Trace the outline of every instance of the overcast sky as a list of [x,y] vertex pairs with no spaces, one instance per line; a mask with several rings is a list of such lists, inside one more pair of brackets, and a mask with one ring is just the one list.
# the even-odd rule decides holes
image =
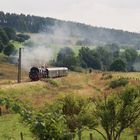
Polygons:
[[16,13],[30,14],[40,16],[47,17],[51,17],[59,19],[66,20],[74,21],[101,27],[105,27],[126,30],[134,32],[140,32],[140,0],[0,0],[0,10],[5,12]]

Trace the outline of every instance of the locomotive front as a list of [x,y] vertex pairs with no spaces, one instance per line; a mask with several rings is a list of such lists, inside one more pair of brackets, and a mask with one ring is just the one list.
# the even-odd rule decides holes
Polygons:
[[30,70],[29,75],[29,79],[30,77],[31,81],[36,81],[40,79],[39,76],[39,69],[36,67],[32,67]]

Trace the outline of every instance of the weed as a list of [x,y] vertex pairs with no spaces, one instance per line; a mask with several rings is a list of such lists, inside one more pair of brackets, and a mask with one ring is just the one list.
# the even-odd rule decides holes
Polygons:
[[109,87],[112,88],[117,88],[118,87],[127,85],[129,81],[125,78],[119,78],[121,79],[114,80],[110,82]]
[[0,72],[0,76],[4,76],[4,73],[2,72]]
[[56,81],[52,79],[48,79],[47,81],[52,85],[56,87],[58,87],[59,86],[57,81]]

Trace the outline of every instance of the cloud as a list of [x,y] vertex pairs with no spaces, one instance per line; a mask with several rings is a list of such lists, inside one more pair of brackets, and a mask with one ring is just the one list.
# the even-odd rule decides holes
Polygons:
[[139,10],[140,6],[140,1],[138,0],[132,0],[134,1],[130,0],[95,0],[95,2],[101,5],[104,5],[108,7],[120,9],[135,9],[136,11],[137,7]]

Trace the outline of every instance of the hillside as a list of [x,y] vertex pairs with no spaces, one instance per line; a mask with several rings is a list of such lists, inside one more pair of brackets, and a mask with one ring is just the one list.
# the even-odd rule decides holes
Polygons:
[[[108,88],[110,81],[123,77],[129,79],[129,85],[139,85],[140,77],[140,73],[125,73],[119,72],[113,73],[109,72],[93,71],[92,73],[88,73],[88,70],[81,73],[75,72],[69,72],[68,76],[53,79],[49,79],[35,82],[30,82],[28,77],[28,73],[22,73],[22,83],[18,84],[16,82],[16,77],[17,73],[16,71],[17,67],[11,64],[2,62],[4,63],[0,63],[0,73],[3,73],[0,76],[0,99],[7,98],[10,100],[18,102],[19,101],[31,107],[34,111],[38,112],[39,110],[44,108],[49,105],[55,103],[58,99],[62,98],[67,95],[73,94],[77,96],[82,97],[85,99],[95,97],[105,97],[103,96],[111,93],[111,92],[115,93],[116,91],[120,91],[124,88],[120,87],[114,89]],[[20,135],[20,132],[22,132],[25,139],[33,140],[34,138],[32,133],[30,132],[29,125],[25,125],[25,123],[21,123],[21,117],[10,110],[6,110],[5,106],[1,104],[0,106],[2,110],[2,115],[0,118],[1,123],[0,130],[0,137],[2,140],[9,139],[19,139]],[[123,140],[127,139],[132,140],[133,138],[133,133],[131,129],[127,129],[129,130],[124,131],[122,137]],[[82,131],[82,139],[89,139],[89,131]],[[103,138],[99,134],[93,131],[95,138],[99,139]],[[78,140],[77,136],[74,140]]]
[[[74,44],[77,45],[99,45],[106,44],[115,43],[122,46],[123,47],[134,47],[138,49],[140,49],[140,34],[136,33],[127,32],[127,31],[111,29],[96,27],[79,23],[67,21],[64,21],[52,18],[47,18],[29,15],[19,14],[21,15],[16,14],[12,14],[8,13],[0,12],[0,26],[8,26],[13,28],[17,30],[15,31],[21,32],[38,33],[43,32],[49,36],[47,37],[53,36],[57,37],[57,40],[59,37],[63,38],[63,42],[61,41],[56,43],[63,44],[72,44],[71,37],[74,41],[75,39]],[[51,37],[51,41],[54,42],[54,41]]]
[[[56,99],[68,93],[72,93],[77,94],[81,96],[89,97],[96,96],[101,96],[103,92],[104,93],[109,93],[116,90],[112,89],[109,89],[108,86],[110,81],[118,78],[122,77],[126,78],[130,80],[130,85],[135,85],[139,84],[140,78],[140,73],[138,72],[131,72],[127,73],[119,72],[113,72],[115,73],[107,72],[93,71],[92,73],[88,73],[88,71],[82,72],[83,73],[73,72],[69,72],[68,76],[52,79],[43,80],[35,82],[30,82],[30,80],[28,76],[28,72],[26,72],[22,70],[22,83],[18,84],[17,83],[17,66],[12,64],[6,63],[0,63],[0,97],[4,97],[17,98],[22,101],[26,103],[26,102],[30,103],[31,106],[36,108],[40,107],[44,107],[45,103],[51,103]],[[109,76],[112,75],[111,77]]]

